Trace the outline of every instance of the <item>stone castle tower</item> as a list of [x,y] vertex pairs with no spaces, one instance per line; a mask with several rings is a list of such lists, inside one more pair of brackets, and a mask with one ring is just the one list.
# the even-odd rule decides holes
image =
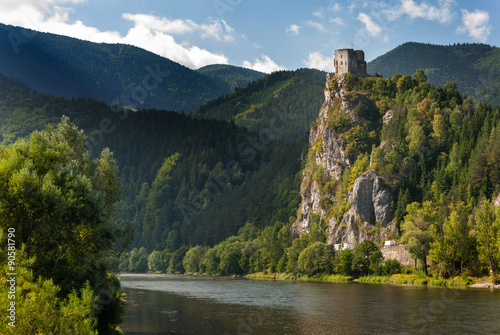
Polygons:
[[359,76],[368,76],[366,69],[366,62],[364,59],[364,53],[362,50],[344,49],[336,49],[334,58],[335,76],[346,74],[350,72],[351,74]]

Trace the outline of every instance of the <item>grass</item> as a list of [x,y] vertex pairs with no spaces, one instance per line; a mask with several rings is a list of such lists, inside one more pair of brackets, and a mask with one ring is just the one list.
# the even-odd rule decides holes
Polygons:
[[284,280],[307,281],[340,282],[342,282],[376,283],[398,285],[426,286],[435,286],[453,288],[465,288],[475,283],[475,281],[472,277],[459,276],[448,279],[428,277],[423,274],[397,274],[390,276],[366,276],[355,279],[350,276],[321,274],[310,277],[303,275],[296,275],[287,273],[281,274],[267,274],[260,272],[258,273],[250,274],[244,277],[251,279],[264,280]]
[[276,274],[267,274],[260,272],[258,273],[250,274],[245,276],[246,278],[260,280],[284,280],[307,281],[313,281],[336,282],[348,282],[353,280],[353,277],[349,276],[337,275],[328,275],[324,274],[312,276],[311,277],[304,275],[295,275],[290,273]]

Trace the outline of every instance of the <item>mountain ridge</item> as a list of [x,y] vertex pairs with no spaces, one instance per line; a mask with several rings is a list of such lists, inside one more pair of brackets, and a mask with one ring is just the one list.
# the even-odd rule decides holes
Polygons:
[[500,77],[500,48],[482,43],[471,43],[447,45],[437,45],[413,42],[407,42],[378,57],[367,64],[368,72],[373,75],[377,73],[385,77],[389,77],[397,73],[404,75],[411,75],[419,69],[423,69],[430,83],[436,86],[443,86],[449,81],[455,81],[460,92],[469,96],[476,101],[484,101],[493,105],[500,105],[500,91],[498,83],[492,91],[491,83],[497,83]]

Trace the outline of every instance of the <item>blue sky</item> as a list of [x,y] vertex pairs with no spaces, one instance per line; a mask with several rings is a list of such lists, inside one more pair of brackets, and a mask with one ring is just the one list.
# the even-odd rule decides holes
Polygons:
[[333,53],[335,49],[352,47],[364,50],[368,62],[407,41],[449,45],[454,43],[477,42],[500,46],[500,35],[495,24],[500,21],[500,0],[380,0],[368,1],[354,0],[340,1],[318,0],[309,1],[287,0],[144,0],[2,0],[0,4],[0,22],[63,35],[99,42],[132,44],[171,59],[191,68],[198,68],[205,65],[219,63],[243,66],[265,72],[286,69],[292,70],[303,67],[311,67],[329,71],[333,70]]

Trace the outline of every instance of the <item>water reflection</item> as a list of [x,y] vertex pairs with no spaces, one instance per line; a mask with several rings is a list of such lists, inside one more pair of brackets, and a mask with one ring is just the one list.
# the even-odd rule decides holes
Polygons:
[[361,284],[353,283],[275,282],[163,275],[121,275],[122,284],[126,291],[130,309],[121,327],[126,334],[216,334],[220,335],[245,334],[305,334],[491,334],[500,334],[500,323],[499,318],[500,296],[499,292],[471,290],[453,290],[438,288]]

